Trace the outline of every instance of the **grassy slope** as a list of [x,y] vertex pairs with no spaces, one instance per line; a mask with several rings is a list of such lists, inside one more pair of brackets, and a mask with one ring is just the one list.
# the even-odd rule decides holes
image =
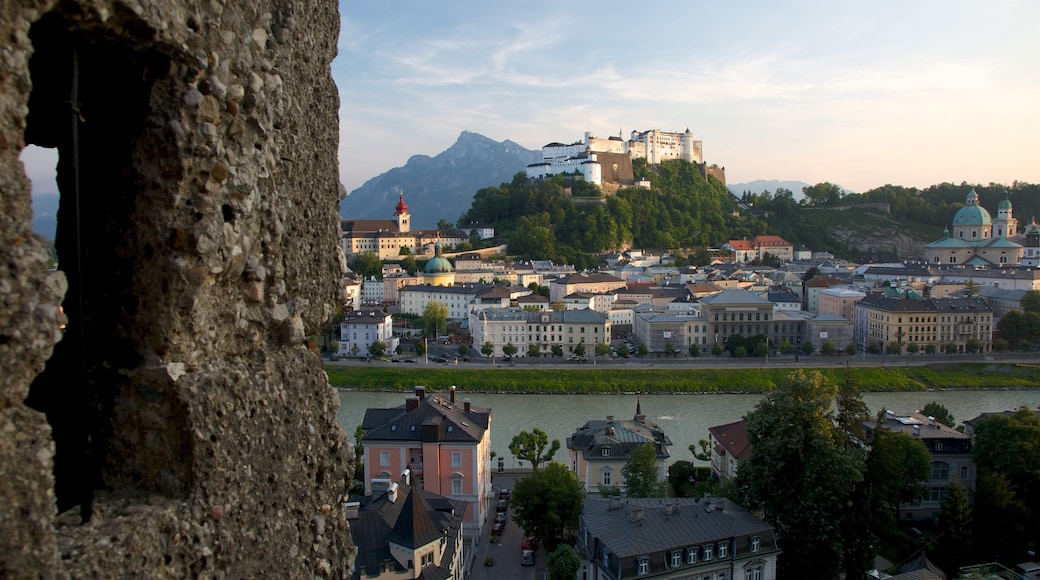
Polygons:
[[[544,369],[504,368],[493,370],[458,367],[413,368],[376,366],[327,366],[326,370],[332,386],[349,389],[410,391],[415,385],[424,385],[434,390],[444,390],[453,385],[464,385],[468,392],[598,394],[630,392],[662,393],[766,392],[776,387],[793,369],[759,369],[630,369],[579,367],[548,371]],[[847,372],[866,391],[898,391],[940,389],[1040,388],[1040,366],[985,363],[964,363],[902,368],[857,367],[816,369],[834,382],[841,381]]]

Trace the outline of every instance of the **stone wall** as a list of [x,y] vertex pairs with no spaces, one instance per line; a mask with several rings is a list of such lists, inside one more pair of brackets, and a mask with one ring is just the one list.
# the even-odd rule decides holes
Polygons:
[[[343,259],[338,247],[337,93],[329,71],[340,29],[334,0],[225,2],[198,0],[14,0],[0,4],[0,474],[0,577],[147,576],[348,577],[354,551],[342,510],[353,467],[351,447],[335,418],[338,402],[308,337],[316,334],[340,302]],[[47,242],[31,232],[31,194],[19,157],[26,144],[58,148],[61,200],[55,244],[61,269],[49,271]]]

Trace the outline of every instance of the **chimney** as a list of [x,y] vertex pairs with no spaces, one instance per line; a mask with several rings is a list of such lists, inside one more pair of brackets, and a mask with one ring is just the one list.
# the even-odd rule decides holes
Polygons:
[[456,401],[455,394],[456,396],[456,386],[452,385],[450,388],[450,403],[454,404]]
[[395,503],[397,499],[398,484],[395,482],[390,485],[387,491],[387,495],[391,503]]
[[610,415],[608,415],[606,419],[608,423],[609,422],[613,422],[614,418],[614,416]]
[[358,518],[358,514],[359,510],[360,502],[356,501],[352,501],[343,503],[344,517],[347,520],[354,520]]
[[464,410],[467,414],[471,412],[471,402],[469,398],[464,399]]
[[913,434],[912,432],[913,437],[920,437],[920,425],[913,425]]
[[642,508],[638,507],[633,507],[631,513],[631,522],[640,522],[643,516],[643,512]]
[[415,394],[420,400],[424,399],[426,391],[426,387],[424,386],[416,386],[415,389]]
[[935,427],[936,425],[936,420],[934,416],[928,416],[928,419],[929,425]]
[[612,497],[609,501],[609,505],[608,509],[611,511],[616,510],[621,508],[621,500],[616,497]]
[[672,502],[668,502],[664,504],[664,514],[667,515],[671,515],[673,512],[673,504]]
[[406,468],[402,473],[401,478],[401,482],[406,485],[410,485],[411,483],[410,478],[411,474],[409,468]]
[[419,398],[415,396],[407,396],[406,399],[406,411],[412,411],[418,408],[419,404]]

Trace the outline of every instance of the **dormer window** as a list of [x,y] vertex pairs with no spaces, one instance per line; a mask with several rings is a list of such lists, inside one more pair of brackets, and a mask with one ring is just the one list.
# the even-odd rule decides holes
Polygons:
[[606,457],[610,456],[610,448],[605,448],[601,449],[601,456]]

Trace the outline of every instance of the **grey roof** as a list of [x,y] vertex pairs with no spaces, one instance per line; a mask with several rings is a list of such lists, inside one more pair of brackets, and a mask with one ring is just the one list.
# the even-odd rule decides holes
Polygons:
[[[597,538],[620,558],[657,553],[667,550],[737,537],[772,534],[773,528],[731,501],[720,498],[705,500],[685,498],[664,498],[614,500],[589,498],[584,501],[582,520],[592,536]],[[668,502],[678,508],[667,514],[665,507]],[[641,509],[641,518],[633,521],[634,509]]]
[[637,411],[632,420],[621,420],[610,417],[606,420],[590,420],[566,439],[566,448],[580,451],[587,460],[603,459],[602,450],[606,448],[611,450],[609,457],[612,461],[629,457],[636,448],[647,443],[654,443],[658,457],[663,459],[670,457],[667,447],[672,444],[670,440],[660,428],[641,414],[641,405],[637,403]]
[[729,289],[721,292],[700,298],[699,302],[714,306],[737,305],[772,305],[771,302],[752,292],[736,289]]
[[[908,433],[923,440],[958,440],[966,442],[970,440],[970,436],[930,419],[919,413],[914,413],[907,415],[898,415],[890,412],[886,417],[885,427],[892,432],[901,432]],[[868,421],[863,424],[870,431],[874,429],[874,421]]]
[[365,433],[363,441],[423,441],[424,425],[427,431],[433,431],[438,441],[479,442],[490,423],[491,410],[470,405],[470,411],[466,413],[464,404],[451,403],[449,399],[439,395],[428,395],[421,397],[415,397],[417,404],[413,410],[407,410],[408,404],[388,409],[374,408],[367,409],[362,424],[362,429]]
[[607,282],[624,282],[624,281],[612,275],[601,273],[589,273],[581,272],[562,277],[556,280],[551,283],[568,285]]
[[858,304],[889,312],[970,312],[993,312],[986,298],[933,298],[925,300],[919,300],[903,299],[878,295],[868,295],[856,303]]

